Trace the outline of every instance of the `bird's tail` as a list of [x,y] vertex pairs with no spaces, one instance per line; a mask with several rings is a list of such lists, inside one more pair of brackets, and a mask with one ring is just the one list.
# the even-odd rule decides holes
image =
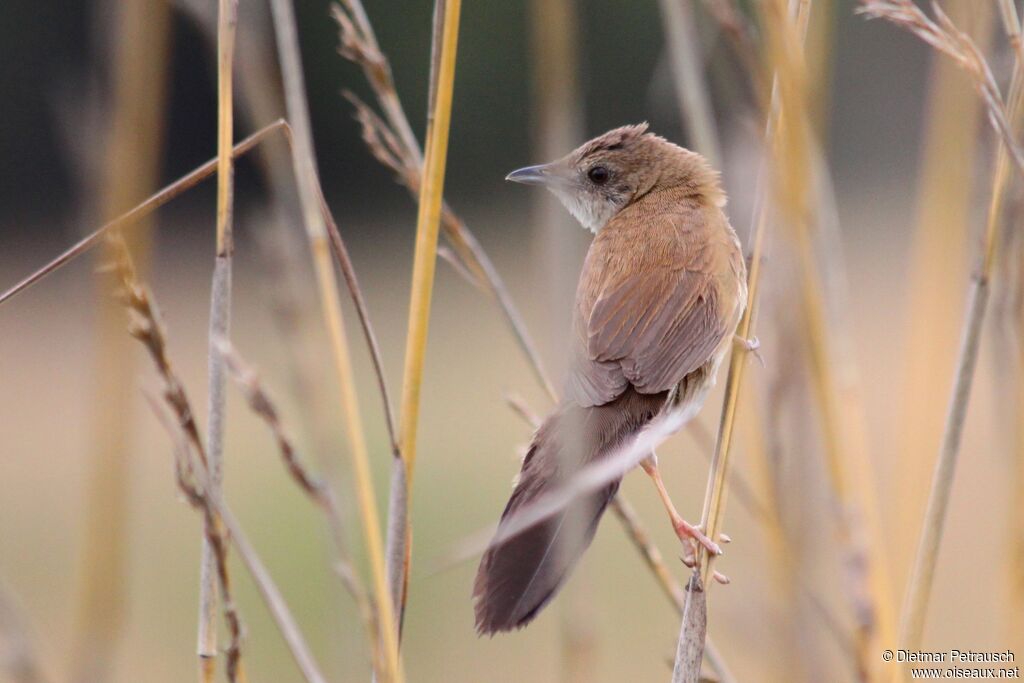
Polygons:
[[[578,497],[563,510],[499,544],[492,545],[482,557],[474,585],[474,595],[477,632],[488,635],[525,626],[555,594],[593,538],[600,517],[620,485],[617,479],[594,493]],[[664,404],[666,394],[643,395],[631,389],[610,404],[586,408],[564,403],[540,427],[524,460],[518,481],[502,515],[503,521],[543,495],[565,484],[579,469],[609,453],[640,430],[655,416]]]

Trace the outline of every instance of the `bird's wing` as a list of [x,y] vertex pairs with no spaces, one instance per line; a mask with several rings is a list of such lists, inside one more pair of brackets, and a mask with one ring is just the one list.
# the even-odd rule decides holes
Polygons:
[[594,245],[605,250],[633,249],[628,258],[623,259],[619,250],[615,258],[589,258],[580,283],[584,300],[577,312],[577,343],[570,375],[569,392],[580,405],[599,405],[614,399],[629,385],[646,394],[668,391],[687,375],[706,363],[731,329],[730,324],[735,315],[735,303],[722,288],[722,279],[731,269],[728,254],[702,230],[677,230],[679,220],[693,220],[693,216],[672,214],[647,219],[643,247],[637,247],[635,236],[618,244]]

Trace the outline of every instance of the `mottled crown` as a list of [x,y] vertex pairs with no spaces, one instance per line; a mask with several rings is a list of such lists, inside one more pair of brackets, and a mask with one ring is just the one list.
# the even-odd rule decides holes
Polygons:
[[575,151],[579,160],[600,151],[611,151],[620,149],[646,136],[653,138],[658,137],[647,133],[649,127],[647,121],[637,124],[623,126],[609,131],[585,143]]

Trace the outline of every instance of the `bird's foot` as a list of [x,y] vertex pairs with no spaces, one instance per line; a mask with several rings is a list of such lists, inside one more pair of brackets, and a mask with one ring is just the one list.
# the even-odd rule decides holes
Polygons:
[[743,337],[737,334],[735,336],[735,340],[738,345],[746,351],[752,353],[761,365],[763,367],[765,367],[765,362],[759,351],[761,345],[759,340],[756,336],[751,338]]
[[711,555],[719,555],[723,554],[721,547],[711,539],[705,535],[702,529],[685,521],[683,518],[677,518],[673,520],[673,525],[679,538],[685,542],[694,542],[705,548]]

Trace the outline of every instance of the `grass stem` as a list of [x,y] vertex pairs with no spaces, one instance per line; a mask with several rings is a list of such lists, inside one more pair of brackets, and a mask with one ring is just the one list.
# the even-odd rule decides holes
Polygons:
[[[432,114],[420,196],[412,280],[400,419],[400,446],[406,472],[406,489],[411,493],[417,453],[416,446],[423,372],[433,288],[451,116],[461,0],[447,0],[444,5],[442,41],[438,55],[436,102]],[[406,493],[406,535],[411,536],[408,500],[411,496]],[[407,549],[404,575],[408,576],[409,553]]]
[[723,160],[718,138],[718,132],[706,82],[704,76],[700,41],[695,25],[691,0],[659,0],[666,39],[681,114],[694,149],[706,157],[714,169],[721,169]]
[[[1000,143],[993,172],[992,187],[983,240],[980,262],[971,280],[969,301],[956,368],[954,382],[938,457],[935,467],[921,534],[906,595],[900,630],[900,646],[916,650],[921,645],[927,611],[959,456],[962,437],[980,346],[980,341],[991,288],[991,279],[998,249],[1002,210],[1012,170],[1011,157],[1005,145]],[[1024,71],[1019,58],[1014,65],[1009,97],[1010,121],[1016,122],[1024,111]],[[1002,16],[1015,22],[1006,27],[1010,36],[1019,36],[1019,25],[1015,20],[1016,14],[1009,15],[1004,11]]]
[[292,160],[306,228],[309,237],[323,315],[328,329],[332,356],[342,395],[342,412],[348,438],[360,517],[371,570],[373,590],[378,607],[383,655],[378,678],[385,683],[401,683],[404,678],[398,651],[396,623],[384,568],[384,551],[379,516],[347,337],[342,319],[338,291],[331,260],[327,232],[318,196],[316,166],[294,12],[291,0],[272,0],[271,6],[283,77],[287,112],[294,131],[292,142]]
[[[218,497],[223,477],[223,456],[226,413],[226,374],[223,357],[215,348],[215,341],[228,338],[230,333],[233,237],[233,165],[232,154],[234,109],[233,102],[233,62],[237,17],[237,0],[219,0],[218,21],[218,129],[216,243],[215,262],[212,281],[208,341],[208,403],[207,448],[210,494]],[[201,683],[213,683],[217,650],[216,612],[217,608],[218,562],[208,528],[203,538],[200,562],[199,613],[197,645]],[[207,517],[207,523],[221,524],[216,517]]]

